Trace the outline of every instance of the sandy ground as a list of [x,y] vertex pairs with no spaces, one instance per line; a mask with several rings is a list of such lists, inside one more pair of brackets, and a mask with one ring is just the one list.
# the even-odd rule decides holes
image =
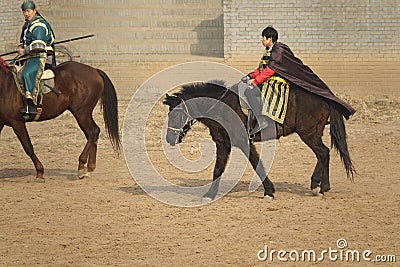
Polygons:
[[[253,172],[248,165],[243,177],[230,193],[213,203],[193,208],[174,207],[160,202],[149,196],[138,186],[128,170],[124,156],[116,157],[106,136],[99,107],[95,108],[95,117],[102,130],[99,142],[98,167],[90,178],[77,180],[77,167],[78,157],[84,145],[84,137],[69,112],[52,121],[27,124],[37,154],[45,167],[46,183],[36,183],[34,167],[9,127],[3,129],[0,140],[0,265],[5,266],[256,266],[275,266],[281,264],[285,266],[400,266],[400,234],[400,151],[400,94],[387,96],[380,95],[371,89],[362,96],[357,93],[338,94],[357,109],[357,113],[346,123],[350,153],[358,171],[355,184],[350,183],[336,153],[331,153],[331,191],[323,198],[311,196],[308,183],[317,159],[296,135],[279,139],[273,164],[269,174],[277,190],[275,201],[269,202],[262,198],[262,189],[249,193],[248,188]],[[166,161],[161,148],[159,126],[165,118],[167,107],[157,104],[154,112],[159,115],[146,128],[147,147],[152,161],[165,177],[176,178],[183,184],[206,184],[212,179],[212,165],[200,172],[187,174],[178,171]],[[195,158],[198,154],[198,141],[209,136],[199,124],[195,126],[181,145],[183,153]],[[301,254],[310,250],[316,251],[317,261],[302,260]],[[360,251],[360,261],[345,261],[349,251]],[[120,99],[120,117],[122,121],[130,99]],[[337,243],[339,239],[347,240],[347,247],[339,249]],[[329,131],[326,129],[325,140],[329,147]],[[296,250],[301,257],[295,263]],[[380,259],[393,262],[376,263]],[[279,255],[290,262],[281,262]],[[397,256],[394,263],[390,255]],[[363,259],[363,252],[370,261]],[[146,173],[145,169],[136,172]]]

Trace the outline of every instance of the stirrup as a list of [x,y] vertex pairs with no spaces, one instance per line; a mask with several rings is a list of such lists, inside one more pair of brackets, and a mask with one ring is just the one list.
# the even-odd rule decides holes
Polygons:
[[27,115],[30,114],[35,115],[39,113],[37,109],[38,108],[35,108],[27,106],[24,108],[20,110],[22,111],[20,111],[23,115]]
[[32,101],[27,100],[26,103],[25,108],[21,109],[20,113],[21,112],[23,114],[31,114],[35,115],[38,114],[38,110],[36,106],[37,105],[34,105]]
[[257,133],[265,128],[266,128],[270,125],[269,124],[266,118],[264,118],[261,116],[260,115],[258,120],[257,118],[257,122],[256,125],[249,133],[250,137],[251,136]]

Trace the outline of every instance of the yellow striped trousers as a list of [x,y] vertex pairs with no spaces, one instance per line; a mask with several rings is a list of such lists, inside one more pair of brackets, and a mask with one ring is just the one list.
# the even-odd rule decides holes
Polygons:
[[275,121],[282,124],[284,121],[287,109],[288,98],[289,94],[290,85],[287,81],[280,77],[273,76],[263,83],[262,92],[261,90],[264,105],[263,106],[262,114],[269,117]]

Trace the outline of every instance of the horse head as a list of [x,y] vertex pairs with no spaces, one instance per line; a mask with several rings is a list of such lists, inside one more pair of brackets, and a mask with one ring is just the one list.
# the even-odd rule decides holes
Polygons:
[[166,137],[166,141],[172,146],[181,143],[183,138],[189,130],[190,130],[194,120],[189,113],[189,110],[184,100],[180,94],[169,95],[167,93],[164,102],[162,103],[169,106],[168,121],[168,127]]

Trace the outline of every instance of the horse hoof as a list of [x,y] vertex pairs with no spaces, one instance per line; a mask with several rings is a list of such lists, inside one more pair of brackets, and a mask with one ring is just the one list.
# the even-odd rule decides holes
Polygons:
[[203,197],[202,199],[202,203],[206,204],[204,203],[211,203],[209,202],[213,201],[213,199],[209,197]]
[[324,195],[324,194],[320,192],[320,187],[315,187],[317,188],[312,189],[312,195],[315,196],[323,197]]
[[264,200],[271,201],[275,198],[274,197],[273,195],[265,195],[264,198]]
[[42,177],[36,177],[36,182],[39,183],[44,183],[45,181],[46,180]]
[[90,177],[90,174],[86,168],[84,169],[78,170],[78,178],[81,179],[85,178],[86,177]]

